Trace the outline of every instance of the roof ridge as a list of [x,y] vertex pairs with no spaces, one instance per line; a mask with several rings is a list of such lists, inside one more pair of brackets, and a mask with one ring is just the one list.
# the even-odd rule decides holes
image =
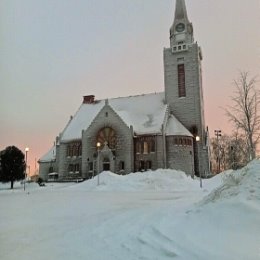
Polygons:
[[119,99],[123,98],[138,97],[150,95],[157,95],[165,93],[163,91],[161,92],[145,93],[136,95],[132,95],[119,97],[115,97],[102,99],[99,99],[99,101],[104,101],[108,99],[109,100]]

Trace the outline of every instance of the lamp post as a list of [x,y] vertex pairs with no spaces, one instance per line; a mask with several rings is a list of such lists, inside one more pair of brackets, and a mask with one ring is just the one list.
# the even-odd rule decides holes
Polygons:
[[200,141],[200,136],[196,136],[195,140],[196,138],[197,148],[197,158],[198,168],[200,180],[200,188],[202,188],[202,181],[200,168],[199,163],[199,151],[198,144]]
[[219,141],[219,137],[221,137],[222,136],[221,131],[222,130],[214,130],[215,134],[215,135],[217,138],[217,143],[218,151],[218,155],[217,160],[218,158],[217,162],[218,160],[218,168],[217,172],[220,173],[220,152]]
[[24,181],[24,192],[25,190],[25,186],[26,178],[27,164],[27,157],[29,150],[29,149],[27,146],[25,149],[25,166]]
[[99,170],[100,166],[100,149],[101,143],[99,142],[97,142],[96,147],[97,145],[97,150],[98,154],[97,159],[97,185],[99,185],[100,184],[99,179],[99,174],[100,168]]

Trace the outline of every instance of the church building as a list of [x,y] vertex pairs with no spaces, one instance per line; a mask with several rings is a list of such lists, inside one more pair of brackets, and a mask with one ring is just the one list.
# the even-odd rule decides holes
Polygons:
[[56,139],[55,145],[39,161],[39,176],[46,181],[54,180],[65,181],[90,178],[103,171],[111,171],[118,174],[127,174],[135,172],[165,168],[181,170],[192,177],[194,174],[204,176],[209,173],[208,131],[205,127],[201,61],[202,57],[201,49],[193,38],[193,24],[189,21],[184,0],[176,0],[175,15],[173,24],[170,29],[170,47],[164,49],[163,53],[164,65],[164,77],[165,91],[161,93],[156,93],[100,100],[96,99],[94,95],[83,96],[83,101],[78,110]]

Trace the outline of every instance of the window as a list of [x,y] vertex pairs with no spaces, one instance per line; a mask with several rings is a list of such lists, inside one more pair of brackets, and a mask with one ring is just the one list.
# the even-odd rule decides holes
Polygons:
[[82,149],[81,142],[71,142],[73,143],[69,143],[67,146],[67,157],[80,156],[81,156],[82,152]]
[[184,64],[179,64],[178,67],[178,85],[179,97],[184,97],[186,96],[185,81],[185,69]]
[[125,168],[125,164],[124,161],[120,161],[119,165],[119,169],[122,170],[126,169]]
[[145,169],[145,163],[142,159],[139,163],[139,171],[144,171]]
[[73,154],[73,156],[77,156],[78,154],[78,148],[75,143],[72,148]]
[[139,154],[142,152],[142,146],[141,142],[138,141],[136,144],[136,153]]
[[115,149],[116,145],[116,134],[114,130],[112,128],[108,127],[103,127],[98,133],[96,137],[96,142],[95,144],[99,142],[100,144],[101,142],[101,149],[103,148],[106,143],[110,149]]
[[72,147],[73,146],[69,145],[67,147],[67,156],[70,157],[71,157],[73,153]]
[[70,164],[68,167],[68,171],[71,173],[78,173],[80,171],[80,167],[79,164]]
[[146,168],[148,169],[152,169],[152,162],[151,161],[147,161],[146,164]]
[[68,167],[68,171],[71,172],[73,172],[73,165],[71,163]]
[[155,141],[154,140],[150,140],[150,152],[153,152],[151,153],[155,152]]
[[143,144],[143,152],[144,154],[148,154],[148,144],[149,143],[145,142]]
[[89,162],[88,165],[89,171],[93,171],[93,162]]
[[79,164],[75,164],[74,167],[74,172],[79,172]]
[[81,156],[82,154],[82,148],[81,143],[78,147],[78,155]]
[[52,167],[53,166],[49,167],[49,173],[53,173],[54,172],[54,168]]

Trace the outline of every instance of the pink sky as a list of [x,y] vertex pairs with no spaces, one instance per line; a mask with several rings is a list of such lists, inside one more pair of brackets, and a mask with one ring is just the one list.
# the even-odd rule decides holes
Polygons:
[[[164,91],[163,74],[163,47],[169,47],[169,29],[173,21],[175,0],[158,1],[154,0],[112,0],[108,1],[80,0],[75,1],[69,0],[46,1],[34,0],[2,0],[0,4],[0,17],[1,57],[0,66],[1,70],[0,85],[1,94],[0,99],[0,151],[9,145],[15,145],[23,150],[27,145],[30,149],[28,156],[31,172],[35,171],[34,161],[39,159],[52,145],[57,135],[63,130],[70,116],[74,114],[82,102],[82,95],[93,94],[99,99]],[[260,74],[259,0],[244,1],[240,0],[219,1],[211,0],[186,0],[189,19],[193,23],[195,39],[202,48],[204,58],[203,63],[203,79],[206,121],[212,136],[215,129],[231,132],[222,108],[227,106],[234,89],[232,82],[238,75],[239,70],[250,71],[252,76]]]

